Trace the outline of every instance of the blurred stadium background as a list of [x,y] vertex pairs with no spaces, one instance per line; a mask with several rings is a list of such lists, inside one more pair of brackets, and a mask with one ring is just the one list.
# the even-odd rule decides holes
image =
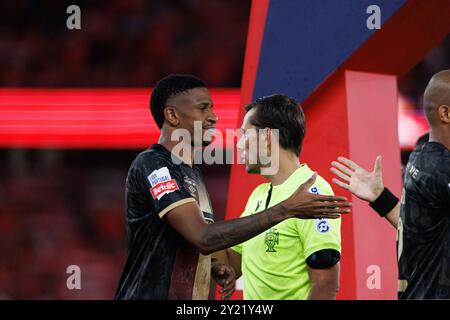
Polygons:
[[[64,100],[49,107],[20,100],[12,102],[11,95],[21,96],[15,88],[41,94],[50,89],[78,88],[139,89],[139,107],[148,125],[141,134],[156,131],[147,104],[151,86],[160,78],[169,73],[190,73],[199,76],[214,90],[217,104],[230,111],[229,116],[236,118],[232,111],[239,107],[239,94],[251,1],[233,0],[212,0],[207,2],[196,0],[146,1],[142,0],[112,1],[75,1],[82,9],[82,31],[68,31],[65,27],[67,1],[47,1],[17,0],[0,2],[0,299],[111,299],[114,293],[126,254],[124,219],[124,183],[128,167],[133,159],[145,146],[145,141],[129,147],[109,146],[82,148],[75,146],[48,145],[11,143],[16,138],[10,135],[21,120],[11,110],[39,111],[43,108],[61,110]],[[422,92],[432,74],[442,69],[450,68],[450,37],[448,36],[407,74],[398,80],[399,136],[402,149],[402,162],[405,163],[417,137],[424,133],[427,127],[421,108]],[[217,218],[224,218],[230,166],[226,165],[203,167]],[[72,263],[82,267],[82,290],[66,290],[66,267]],[[42,123],[45,128],[45,118],[35,118]]]

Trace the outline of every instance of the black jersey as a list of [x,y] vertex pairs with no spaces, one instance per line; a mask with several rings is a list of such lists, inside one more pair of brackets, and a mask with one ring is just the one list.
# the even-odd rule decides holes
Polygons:
[[401,202],[401,210],[398,231],[397,247],[399,263],[399,299],[450,299],[450,151],[444,146],[435,142],[427,142],[422,148],[411,153],[404,175],[404,188]]
[[192,167],[184,163],[176,164],[172,161],[171,152],[161,145],[156,144],[147,150],[139,154],[130,167],[126,182],[126,221],[128,244],[128,255],[123,272],[120,279],[115,299],[207,299],[210,292],[210,278],[211,258],[201,254],[164,220],[163,216],[172,209],[183,204],[196,201],[203,212],[205,220],[210,223],[214,221],[209,197],[206,190],[200,170],[196,165]]

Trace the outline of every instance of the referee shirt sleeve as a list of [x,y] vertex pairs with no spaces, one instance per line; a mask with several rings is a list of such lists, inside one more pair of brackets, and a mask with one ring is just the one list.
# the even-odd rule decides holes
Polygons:
[[[298,228],[299,236],[303,245],[303,253],[305,258],[318,251],[326,249],[333,249],[341,253],[341,234],[340,230],[341,224],[341,218],[337,219],[312,219],[298,220]],[[310,192],[325,195],[334,195],[334,193],[329,185],[325,180],[323,182],[312,187]]]

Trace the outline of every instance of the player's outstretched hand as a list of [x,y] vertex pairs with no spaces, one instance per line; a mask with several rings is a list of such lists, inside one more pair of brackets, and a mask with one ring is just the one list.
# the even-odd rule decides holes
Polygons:
[[219,292],[222,300],[228,300],[231,296],[235,290],[235,286],[236,278],[234,269],[229,265],[217,261],[213,261],[211,268],[211,274],[216,283],[222,287]]
[[298,188],[291,197],[280,203],[281,207],[291,217],[295,217],[303,219],[331,218],[332,219],[339,218],[341,214],[345,214],[350,212],[351,203],[347,202],[345,197],[337,196],[329,196],[313,194],[309,191],[317,178],[317,174],[315,172],[312,177],[306,182],[300,186]]
[[338,157],[338,161],[333,161],[331,171],[341,179],[341,180],[334,178],[332,181],[339,186],[349,191],[359,198],[365,201],[372,202],[377,199],[384,189],[382,174],[382,169],[381,156],[378,156],[375,161],[374,167],[373,171],[369,172],[362,168],[354,162],[344,157]]

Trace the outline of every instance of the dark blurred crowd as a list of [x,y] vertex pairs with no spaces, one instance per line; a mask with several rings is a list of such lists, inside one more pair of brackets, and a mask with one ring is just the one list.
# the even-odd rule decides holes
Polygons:
[[[38,150],[10,150],[1,150],[0,219],[0,299],[111,299],[124,262],[126,246],[123,209],[124,205],[124,179],[127,169],[127,163],[135,153],[125,154],[125,158],[119,157],[125,153],[112,154],[117,161],[111,162],[108,153],[95,152]],[[65,282],[69,276],[66,272],[69,265],[78,265],[81,270],[81,290],[69,290]]]
[[[227,86],[236,87],[240,85],[250,7],[250,0],[125,0],[88,0],[82,1],[70,0],[14,0],[16,1],[0,1],[0,86],[68,87],[106,87],[110,86],[133,87],[149,87],[167,73],[192,73],[205,80],[209,86]],[[77,4],[81,10],[81,30],[67,30],[66,19],[70,16],[66,12],[67,6]]]

